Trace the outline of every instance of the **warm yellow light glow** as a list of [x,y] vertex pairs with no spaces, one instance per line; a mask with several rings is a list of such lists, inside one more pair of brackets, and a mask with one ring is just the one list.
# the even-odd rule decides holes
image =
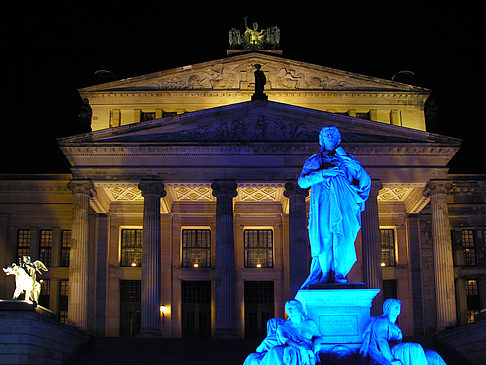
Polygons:
[[258,267],[256,268],[261,268],[263,266],[260,264],[255,265]]
[[160,306],[160,312],[163,316],[167,311],[167,309],[165,305],[163,304],[161,305]]
[[43,283],[45,281],[41,279],[41,280],[38,281],[41,283]]
[[193,266],[194,268],[198,268],[199,266],[196,262]]
[[138,265],[135,263],[131,263],[132,268],[133,267],[136,267]]
[[387,265],[385,263],[381,263],[381,266],[384,267]]

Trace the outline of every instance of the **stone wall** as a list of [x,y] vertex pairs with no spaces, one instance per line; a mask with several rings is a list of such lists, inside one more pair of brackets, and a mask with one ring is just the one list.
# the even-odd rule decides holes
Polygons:
[[60,364],[81,346],[88,342],[90,338],[88,334],[80,331],[75,328],[61,324],[53,317],[51,312],[44,310],[40,307],[35,308],[30,302],[10,300],[6,301],[0,300],[0,364],[34,364],[38,365],[45,364],[53,365]]

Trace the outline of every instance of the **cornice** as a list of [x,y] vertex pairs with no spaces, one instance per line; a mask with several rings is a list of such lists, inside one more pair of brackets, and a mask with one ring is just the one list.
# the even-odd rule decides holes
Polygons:
[[[294,144],[269,142],[267,143],[255,143],[242,145],[221,143],[217,145],[190,145],[173,143],[165,145],[161,143],[127,144],[111,144],[107,143],[93,144],[87,143],[66,145],[62,147],[71,157],[123,157],[130,156],[134,157],[185,156],[251,155],[309,155],[317,152],[319,148],[316,144]],[[430,143],[414,144],[408,143],[383,146],[378,144],[348,144],[344,145],[347,152],[357,156],[377,156],[396,157],[403,156],[412,157],[416,156],[441,157],[446,157],[458,150],[459,146],[454,146]]]

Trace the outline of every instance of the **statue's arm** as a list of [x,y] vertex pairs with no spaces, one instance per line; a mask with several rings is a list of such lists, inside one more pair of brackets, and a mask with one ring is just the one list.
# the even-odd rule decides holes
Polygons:
[[298,184],[301,188],[306,189],[318,183],[325,181],[327,177],[336,176],[340,170],[336,167],[332,167],[325,169],[321,169],[318,162],[316,155],[314,155],[305,162],[302,172],[298,180]]

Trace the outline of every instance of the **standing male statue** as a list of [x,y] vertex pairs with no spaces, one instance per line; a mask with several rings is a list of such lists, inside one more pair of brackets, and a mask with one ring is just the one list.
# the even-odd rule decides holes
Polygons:
[[365,207],[365,202],[369,195],[371,180],[367,172],[353,156],[347,153],[339,145],[341,141],[341,136],[337,127],[323,127],[318,137],[321,148],[320,152],[311,156],[304,164],[298,183],[301,188],[311,188],[309,226],[309,234],[312,258],[310,274],[300,289],[307,289],[310,285],[333,282],[346,283],[345,278],[357,260],[354,244],[357,234],[361,227],[361,212]]

